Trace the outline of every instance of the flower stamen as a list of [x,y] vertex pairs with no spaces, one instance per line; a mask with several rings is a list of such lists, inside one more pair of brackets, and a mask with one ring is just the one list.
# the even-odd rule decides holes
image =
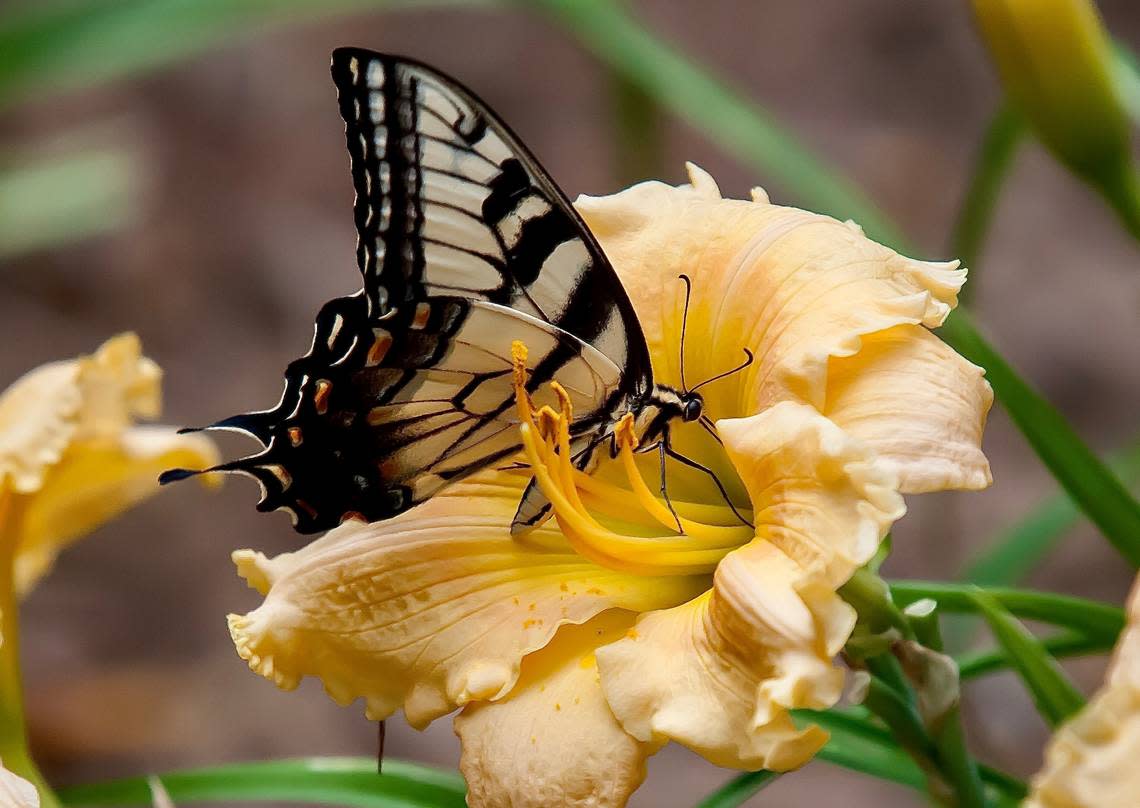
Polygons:
[[614,435],[631,489],[625,490],[578,470],[571,462],[570,434],[573,412],[569,395],[556,380],[549,384],[559,403],[559,412],[546,405],[536,410],[527,388],[526,346],[517,341],[512,345],[515,395],[524,449],[537,483],[551,503],[556,520],[571,546],[582,556],[609,568],[642,575],[685,575],[711,572],[724,556],[753,538],[753,531],[745,527],[708,525],[682,517],[683,535],[638,536],[615,532],[601,523],[592,515],[580,493],[598,510],[629,522],[629,496],[631,492],[647,515],[669,527],[676,524],[667,508],[650,492],[638,470],[633,453],[637,443],[631,414],[623,418]]

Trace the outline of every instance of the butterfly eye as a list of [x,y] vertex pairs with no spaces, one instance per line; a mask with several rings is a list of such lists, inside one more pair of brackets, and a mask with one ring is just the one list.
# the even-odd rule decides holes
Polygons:
[[683,415],[683,420],[687,422],[695,421],[699,419],[702,413],[702,402],[700,397],[693,397],[686,400]]

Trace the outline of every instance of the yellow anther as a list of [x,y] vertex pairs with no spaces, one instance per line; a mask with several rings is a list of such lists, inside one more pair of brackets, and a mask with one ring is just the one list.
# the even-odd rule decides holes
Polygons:
[[561,414],[567,426],[573,421],[573,410],[571,401],[569,395],[562,385],[556,381],[550,381],[550,387],[558,399],[560,407]]
[[518,412],[522,423],[532,423],[534,407],[526,388],[528,373],[527,367],[528,351],[525,343],[519,340],[513,340],[511,346],[511,354],[513,375],[512,380]]
[[[621,488],[580,471],[572,464],[570,430],[573,419],[573,408],[569,392],[555,380],[548,384],[557,401],[557,408],[546,404],[536,409],[528,390],[527,348],[520,340],[512,342],[513,383],[525,455],[538,484],[552,504],[555,516],[564,536],[579,554],[607,567],[640,574],[663,575],[687,575],[711,571],[724,555],[752,538],[751,529],[709,525],[682,518],[685,535],[648,536],[619,534],[597,521],[583,501],[583,494],[592,507],[626,525],[638,525],[650,532],[659,521],[674,530],[676,523],[666,507],[650,493],[637,468],[633,452],[638,444],[633,414],[627,413],[617,423],[614,434],[631,489]],[[684,512],[701,509],[698,503],[678,503]],[[631,502],[638,502],[642,508],[630,508]]]
[[634,418],[632,413],[627,412],[619,421],[615,429],[615,437],[619,446],[628,446],[632,450],[636,450],[639,444],[639,441],[635,431]]
[[556,442],[561,428],[562,417],[548,405],[543,405],[535,414],[535,419],[540,435],[545,439]]
[[528,358],[528,350],[525,344],[520,340],[513,340],[511,346],[511,353],[512,363],[516,372],[516,382],[519,382],[518,375],[521,371],[524,377],[521,382],[525,382],[526,363]]

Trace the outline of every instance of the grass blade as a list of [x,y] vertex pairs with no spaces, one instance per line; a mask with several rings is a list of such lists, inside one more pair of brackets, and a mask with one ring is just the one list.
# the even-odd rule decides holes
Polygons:
[[765,770],[750,772],[737,776],[724,786],[711,794],[699,803],[695,808],[736,808],[760,791],[779,777],[781,773]]
[[[1026,131],[1023,120],[1007,105],[1002,105],[994,115],[986,129],[977,155],[975,168],[955,226],[951,242],[951,252],[968,267],[975,267],[991,223],[1000,188],[1012,165],[1014,157]],[[969,292],[977,282],[972,278],[962,292]]]
[[832,172],[760,108],[747,101],[744,95],[697,65],[646,30],[615,3],[605,0],[539,0],[528,5],[547,10],[555,20],[575,34],[599,59],[643,89],[650,96],[742,161],[758,168],[817,210],[843,219],[858,213],[859,223],[874,238],[896,243],[902,239],[894,225],[855,187]]
[[[927,777],[894,740],[886,729],[873,723],[863,708],[839,708],[825,711],[793,710],[793,717],[798,727],[816,723],[830,733],[830,740],[816,757],[835,765],[925,792]],[[1004,773],[982,766],[979,771],[984,784],[995,800],[1003,806],[1014,804],[1028,793],[1024,783]]]
[[972,596],[988,623],[995,637],[1029,691],[1039,712],[1054,728],[1084,706],[1084,698],[1070,681],[1044,646],[993,597],[979,588]]
[[[1043,638],[1040,642],[1047,652],[1056,659],[1105,653],[1112,650],[1117,640],[1098,637],[1092,638],[1072,632],[1061,632],[1055,635]],[[955,660],[959,668],[959,676],[962,681],[993,673],[1004,671],[1010,667],[1010,660],[1003,650],[996,650],[970,652],[956,656]]]
[[816,724],[829,732],[830,739],[817,757],[841,767],[924,791],[928,779],[911,758],[895,741],[887,730],[874,724],[859,709],[822,711],[804,710],[793,710],[793,718],[798,726]]
[[1064,418],[1005,361],[977,330],[964,311],[956,311],[938,334],[970,361],[983,367],[1003,406],[1044,464],[1086,515],[1097,525],[1101,532],[1134,567],[1140,567],[1140,506],[1119,480],[1080,438]]
[[74,89],[173,63],[252,30],[263,30],[266,23],[322,18],[368,8],[392,9],[441,5],[477,5],[479,0],[433,0],[429,3],[412,0],[327,0],[321,4],[305,0],[104,0],[97,2],[53,2],[41,1],[18,4],[0,17],[0,108],[39,92]]
[[[1073,630],[1091,638],[1115,639],[1124,627],[1125,619],[1122,609],[1113,605],[1054,593],[1007,588],[988,588],[983,592],[1003,609],[1020,618],[1041,621]],[[945,583],[921,581],[892,581],[890,585],[893,598],[902,606],[927,598],[935,600],[944,612],[975,612],[986,616],[977,596],[979,588],[970,584]]]
[[0,171],[0,259],[55,246],[112,230],[124,224],[131,217],[135,178],[132,161],[126,153],[115,151],[91,151]]
[[[377,775],[375,758],[314,758],[308,759],[245,763],[162,775],[160,779],[174,803],[274,801],[336,805],[352,808],[465,808],[465,786],[458,774],[400,761],[385,760],[383,775]],[[65,806],[151,806],[151,792],[147,776],[66,788],[58,792]]]

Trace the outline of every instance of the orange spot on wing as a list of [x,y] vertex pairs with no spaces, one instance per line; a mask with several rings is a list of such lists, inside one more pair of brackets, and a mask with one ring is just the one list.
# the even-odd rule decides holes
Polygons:
[[302,510],[311,518],[316,518],[318,514],[317,510],[304,500],[300,499],[295,499],[294,503],[296,507]]
[[422,302],[417,305],[410,328],[417,330],[423,329],[427,324],[431,311],[431,304]]
[[328,408],[328,400],[332,385],[328,380],[321,379],[317,381],[314,394],[314,405],[317,413],[322,415],[326,413]]
[[288,427],[287,433],[292,446],[296,447],[301,445],[303,439],[301,427]]
[[391,346],[393,341],[391,334],[382,329],[374,329],[375,340],[368,353],[366,362],[368,366],[374,366],[379,364],[384,358]]

